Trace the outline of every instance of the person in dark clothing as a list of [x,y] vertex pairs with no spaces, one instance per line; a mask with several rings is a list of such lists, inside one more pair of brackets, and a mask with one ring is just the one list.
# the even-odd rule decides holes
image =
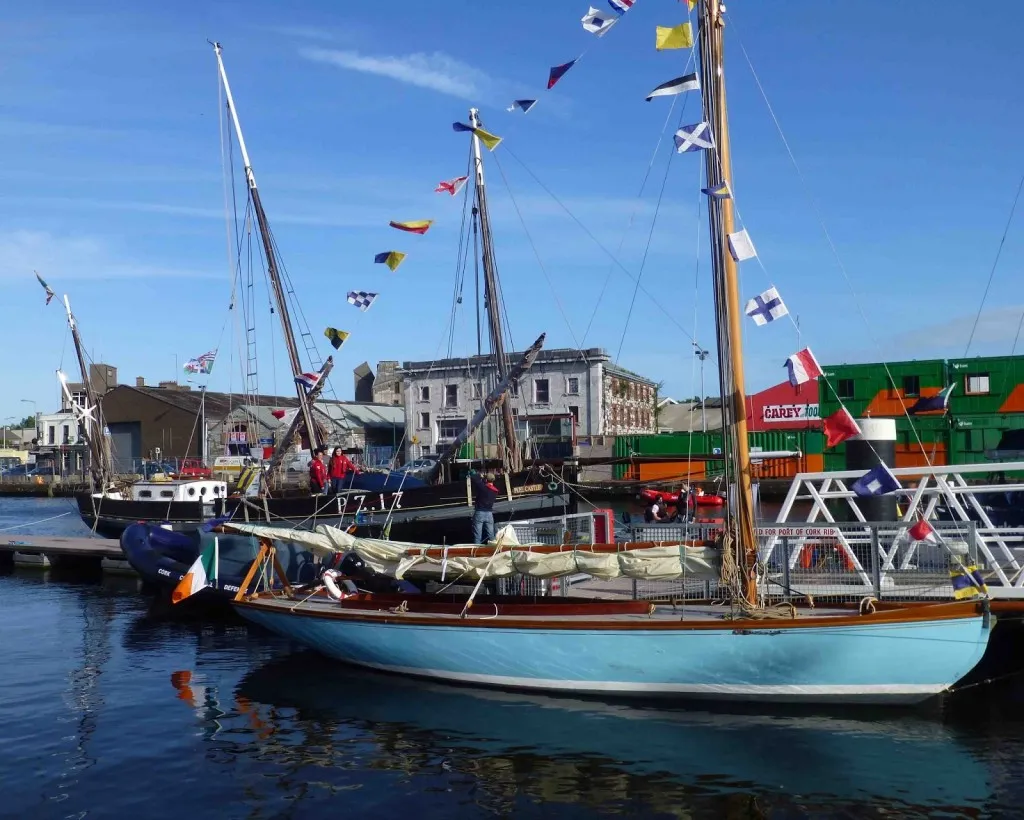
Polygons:
[[358,473],[359,471],[354,464],[342,451],[341,447],[336,447],[333,451],[327,466],[327,470],[330,481],[332,493],[337,494],[341,492],[350,473]]
[[312,495],[319,495],[324,493],[327,487],[328,481],[328,475],[326,466],[323,461],[324,450],[320,448],[315,451],[309,467],[309,471],[310,491]]
[[661,503],[653,499],[645,510],[644,519],[646,523],[652,523],[664,521],[667,517],[661,513]]
[[494,485],[492,474],[482,476],[474,470],[470,470],[470,476],[474,499],[474,513],[472,521],[473,531],[473,543],[484,544],[495,538],[493,510],[493,505],[499,494],[499,489]]

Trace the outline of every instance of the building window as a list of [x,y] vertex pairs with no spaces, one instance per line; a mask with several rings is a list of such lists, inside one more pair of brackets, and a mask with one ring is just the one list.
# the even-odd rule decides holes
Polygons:
[[515,418],[519,416],[519,409],[517,408],[511,408],[511,414],[513,418]]
[[988,373],[978,373],[972,374],[968,373],[965,378],[965,392],[968,394],[988,394],[990,391],[990,379]]
[[419,423],[417,429],[422,430],[428,430],[430,426],[430,416],[429,412],[420,412],[419,415]]
[[431,449],[430,445],[422,445],[421,450],[423,455],[430,454],[431,450]]
[[69,444],[71,440],[70,430],[70,426],[66,424],[63,427],[63,444]]
[[580,425],[579,424],[579,406],[575,405],[569,405],[568,410],[574,420],[576,426]]
[[549,379],[534,379],[534,403],[539,404],[548,404],[550,401]]
[[455,439],[464,432],[467,426],[467,421],[464,419],[439,420],[438,441],[450,441]]
[[519,384],[517,380],[513,380],[510,385],[508,391],[510,396],[517,398],[519,397]]
[[903,393],[905,397],[920,397],[920,380],[919,376],[904,376],[902,380],[903,384]]
[[566,381],[566,392],[570,395],[579,395],[579,377],[568,377]]
[[482,383],[478,381],[473,383],[472,388],[472,397],[474,400],[478,400],[482,399]]
[[48,425],[47,432],[47,443],[51,445],[55,443],[55,425]]
[[839,399],[854,399],[854,379],[838,379],[836,385],[836,391]]
[[444,406],[447,408],[457,408],[459,403],[458,385],[445,385],[445,402]]
[[430,401],[430,390],[429,386],[421,386],[419,389],[419,400],[425,402]]

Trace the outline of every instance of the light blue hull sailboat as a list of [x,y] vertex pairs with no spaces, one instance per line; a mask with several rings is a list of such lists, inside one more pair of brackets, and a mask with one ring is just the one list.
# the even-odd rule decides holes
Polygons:
[[626,696],[821,703],[916,703],[949,689],[978,663],[986,648],[993,621],[976,602],[937,604],[859,615],[854,611],[791,621],[712,621],[713,611],[696,609],[692,620],[665,606],[649,614],[586,614],[588,603],[566,607],[567,615],[545,616],[493,615],[494,607],[483,602],[473,616],[384,609],[352,609],[329,599],[298,604],[293,600],[259,596],[236,605],[246,619],[338,660],[368,668],[447,681],[520,689]]

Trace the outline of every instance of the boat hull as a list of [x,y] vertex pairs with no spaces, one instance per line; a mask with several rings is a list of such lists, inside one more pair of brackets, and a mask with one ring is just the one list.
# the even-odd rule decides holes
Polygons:
[[256,600],[236,604],[242,617],[340,661],[389,672],[460,683],[514,689],[652,698],[706,699],[756,702],[913,704],[945,691],[970,671],[983,656],[990,632],[990,618],[979,614],[931,620],[873,621],[871,617],[845,619],[847,626],[793,626],[741,628],[704,623],[692,628],[679,621],[647,629],[637,624],[589,629],[577,624],[555,627],[505,625],[501,619],[441,623],[407,622],[399,614],[391,618],[354,616],[339,609],[333,614],[295,611]]

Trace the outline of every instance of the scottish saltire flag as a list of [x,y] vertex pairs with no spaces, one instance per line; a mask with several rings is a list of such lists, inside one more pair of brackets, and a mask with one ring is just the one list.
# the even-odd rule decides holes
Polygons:
[[547,89],[549,90],[572,68],[579,58],[577,58],[567,63],[553,67],[549,70],[549,79],[547,85]]
[[880,463],[855,481],[851,488],[856,495],[862,497],[873,497],[890,494],[903,488],[887,465]]
[[988,594],[987,585],[978,567],[972,564],[965,566],[961,565],[950,568],[950,574],[954,600],[962,600]]
[[583,28],[587,32],[602,36],[618,21],[618,17],[614,14],[610,12],[604,12],[593,7],[589,7],[588,11],[581,20]]
[[353,291],[347,293],[347,301],[351,304],[358,307],[362,311],[367,311],[379,294],[361,291]]
[[536,104],[537,100],[533,99],[525,99],[521,100],[514,100],[510,106],[505,110],[512,112],[520,110],[526,113]]
[[311,373],[307,372],[295,377],[295,383],[304,387],[307,391],[312,389],[319,382],[320,376],[318,373]]
[[955,384],[951,384],[943,389],[934,396],[920,398],[909,408],[908,413],[913,414],[925,412],[941,411],[945,412],[948,408],[948,404],[951,394],[955,388]]
[[843,407],[823,420],[823,428],[826,438],[826,447],[833,447],[853,437],[862,434],[859,426],[847,409]]
[[404,231],[422,235],[426,233],[433,223],[433,220],[419,220],[404,222],[390,221],[388,226]]
[[42,278],[38,272],[34,271],[36,277],[41,286],[43,287],[46,295],[46,301],[45,303],[47,306],[55,295],[54,291],[50,287]]
[[612,10],[620,15],[623,14],[631,8],[634,4],[635,0],[609,0],[609,4]]
[[738,263],[757,256],[755,248],[747,231],[743,230],[727,235],[729,245],[730,253]]
[[389,251],[376,254],[373,261],[378,264],[386,264],[393,273],[396,270],[405,258],[407,254],[397,251]]
[[713,199],[719,200],[730,199],[731,197],[731,192],[729,188],[728,183],[723,181],[717,185],[701,189],[701,192]]
[[701,122],[693,125],[684,126],[675,133],[674,138],[677,152],[682,153],[703,150],[713,148],[714,144],[709,123]]
[[656,50],[669,50],[693,47],[693,36],[691,23],[688,21],[674,27],[656,26]]
[[939,544],[939,539],[938,535],[930,523],[925,519],[919,519],[908,531],[908,535],[915,541],[921,541],[932,544]]
[[696,73],[692,73],[687,75],[671,80],[656,87],[645,99],[650,102],[654,97],[676,95],[688,91],[701,89],[698,77]]
[[774,286],[759,295],[747,301],[744,311],[759,327],[788,314],[788,310]]
[[324,332],[324,334],[330,341],[334,349],[340,349],[349,336],[349,333],[332,327],[327,327]]
[[210,351],[186,362],[184,366],[184,372],[192,374],[207,374],[211,373],[216,355],[216,351]]
[[448,181],[441,181],[435,189],[435,193],[449,193],[452,197],[458,193],[468,180],[468,176],[461,176]]
[[176,586],[171,595],[172,603],[176,604],[212,585],[209,579],[216,574],[214,563],[214,546],[211,542],[204,548],[182,579]]
[[823,372],[812,352],[808,347],[787,358],[785,364],[787,368],[790,382],[794,387],[821,376]]
[[502,142],[502,138],[492,134],[479,127],[475,128],[469,125],[459,122],[455,122],[452,129],[458,132],[470,132],[475,134],[491,152]]

